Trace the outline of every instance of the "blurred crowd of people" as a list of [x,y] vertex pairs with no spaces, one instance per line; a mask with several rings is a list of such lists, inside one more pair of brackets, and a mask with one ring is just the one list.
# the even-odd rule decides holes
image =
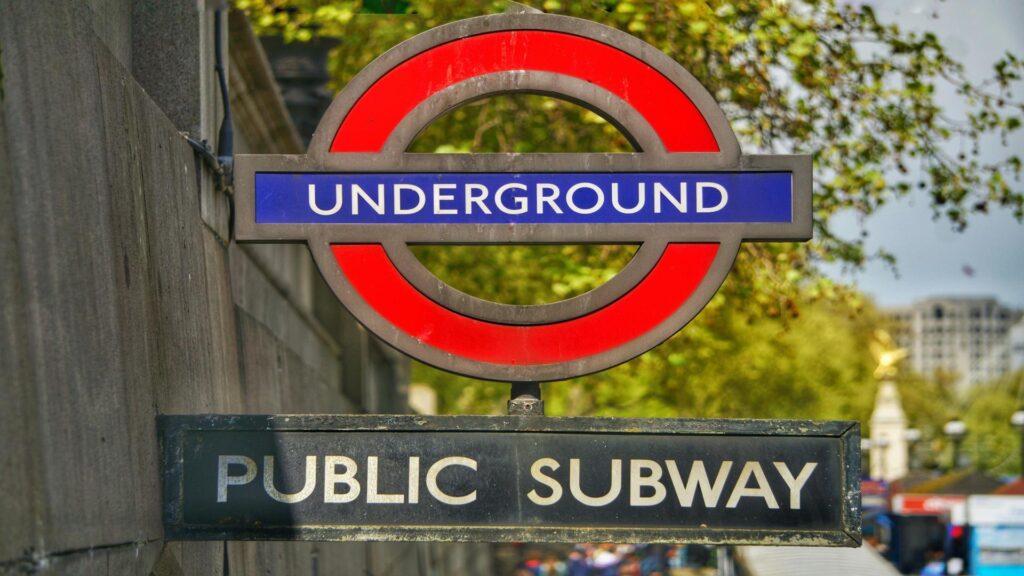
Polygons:
[[517,568],[516,576],[705,576],[715,574],[715,548],[698,545],[673,545],[657,544],[635,545],[595,544],[581,544],[573,547],[565,554],[555,550],[542,551],[538,549],[527,550],[524,559]]

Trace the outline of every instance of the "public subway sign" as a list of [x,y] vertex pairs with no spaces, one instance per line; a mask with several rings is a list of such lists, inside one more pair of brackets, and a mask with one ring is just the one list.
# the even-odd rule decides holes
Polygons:
[[[733,263],[742,241],[804,241],[812,235],[811,158],[806,155],[744,155],[723,112],[705,88],[669,56],[635,37],[587,20],[537,13],[507,13],[455,22],[420,34],[380,56],[349,83],[324,114],[305,155],[239,155],[236,159],[236,239],[245,242],[306,242],[328,285],[359,321],[388,344],[430,365],[472,377],[511,382],[558,381],[602,370],[638,356],[676,333],[711,300]],[[543,305],[513,306],[483,300],[458,291],[432,275],[410,252],[409,244],[530,244],[638,244],[634,259],[608,283],[580,297]],[[637,151],[627,154],[413,154],[406,151],[417,135],[436,118],[459,105],[491,95],[517,93],[543,93],[588,107],[618,127]]]
[[165,528],[168,539],[208,539],[523,541],[691,542],[855,546],[861,541],[857,466],[859,426],[852,422],[558,418],[376,416],[166,416],[159,420],[165,460]]

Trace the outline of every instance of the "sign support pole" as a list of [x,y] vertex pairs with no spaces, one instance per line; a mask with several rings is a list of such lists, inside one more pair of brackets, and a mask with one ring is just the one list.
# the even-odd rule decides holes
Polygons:
[[508,414],[514,416],[526,416],[531,415],[540,416],[544,416],[544,403],[541,397],[541,388],[539,382],[515,382],[511,384],[511,397],[508,403]]

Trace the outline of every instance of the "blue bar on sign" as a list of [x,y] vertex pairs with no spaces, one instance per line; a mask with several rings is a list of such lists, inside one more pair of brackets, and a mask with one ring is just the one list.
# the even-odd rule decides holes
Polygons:
[[618,223],[771,223],[792,221],[792,174],[788,172],[712,172],[708,173],[257,173],[255,181],[256,222],[266,224],[591,224]]

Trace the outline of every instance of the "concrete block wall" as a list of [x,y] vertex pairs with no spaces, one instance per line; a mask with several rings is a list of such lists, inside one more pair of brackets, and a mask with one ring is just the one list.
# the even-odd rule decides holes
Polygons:
[[[316,576],[334,574],[424,574],[431,548],[419,543],[171,543],[163,540],[156,416],[160,413],[272,413],[401,411],[405,361],[381,348],[348,318],[319,282],[303,248],[294,246],[242,247],[230,241],[230,197],[213,188],[211,175],[179,132],[187,131],[211,138],[217,89],[194,66],[211,67],[210,11],[198,0],[0,0],[0,475],[0,574],[160,575],[280,574]],[[170,19],[161,37],[150,10]],[[154,73],[154,61],[179,58],[176,65]],[[147,35],[169,47],[162,53],[147,47]],[[363,380],[378,383],[368,395]],[[200,75],[176,81],[176,73]]]

